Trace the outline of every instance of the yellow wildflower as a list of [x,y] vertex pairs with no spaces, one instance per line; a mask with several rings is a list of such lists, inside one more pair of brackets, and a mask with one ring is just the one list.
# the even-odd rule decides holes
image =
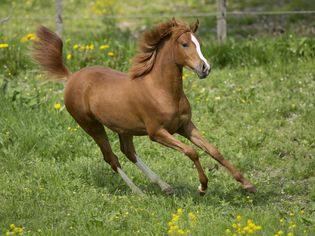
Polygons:
[[294,216],[294,213],[289,213],[289,216]]
[[92,44],[88,45],[87,44],[88,49],[93,50],[94,49],[94,45]]
[[290,225],[289,229],[293,229],[296,228],[296,223],[295,225],[294,223]]
[[293,236],[293,233],[292,232],[288,232],[287,236]]
[[178,229],[177,232],[179,235],[184,235],[184,231],[182,229]]
[[14,224],[10,224],[9,228],[12,230],[16,227]]
[[73,47],[73,49],[76,49],[80,47],[78,44],[75,44]]
[[107,55],[111,57],[115,56],[114,55],[114,53],[112,52],[108,52]]
[[231,232],[231,230],[229,229],[227,229],[225,230],[226,234],[230,234]]
[[280,230],[276,233],[279,235],[283,235],[283,231],[281,230]]
[[243,229],[245,231],[247,231],[251,228],[249,226],[245,226]]
[[100,45],[99,49],[105,49],[109,48],[109,45],[105,44],[104,45]]
[[15,228],[14,228],[13,232],[18,233],[22,233],[23,232],[23,228],[17,227]]
[[66,60],[71,60],[72,56],[69,52],[66,57],[68,59]]
[[9,44],[5,43],[4,44],[0,44],[0,48],[8,48],[9,46]]
[[237,226],[234,222],[232,225],[232,228],[237,228]]
[[197,220],[197,218],[195,214],[191,212],[190,211],[188,215],[190,220],[195,221]]
[[61,104],[59,103],[55,103],[54,106],[55,109],[59,110],[61,108]]
[[237,221],[241,221],[242,218],[241,215],[237,215],[236,218]]
[[301,209],[300,214],[304,214],[305,213],[303,209],[302,211]]
[[34,33],[30,33],[26,35],[21,38],[20,41],[21,42],[33,41],[37,40],[37,38],[35,34]]

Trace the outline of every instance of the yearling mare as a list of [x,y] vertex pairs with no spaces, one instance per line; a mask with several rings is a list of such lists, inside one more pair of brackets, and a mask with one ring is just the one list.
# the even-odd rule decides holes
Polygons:
[[244,189],[251,192],[255,191],[255,187],[221,155],[219,151],[205,140],[200,134],[191,120],[191,108],[183,89],[182,75],[183,67],[191,69],[202,79],[208,75],[211,69],[201,51],[199,41],[194,35],[198,27],[199,22],[189,25],[183,22],[178,22],[174,19],[168,22],[159,25],[152,30],[143,34],[139,42],[141,52],[135,57],[129,75],[112,69],[101,67],[86,67],[72,74],[68,70],[63,63],[62,56],[62,41],[57,35],[44,27],[40,27],[37,32],[38,39],[34,45],[34,58],[49,75],[57,79],[66,81],[64,100],[66,108],[77,122],[95,141],[101,150],[104,159],[123,179],[134,192],[142,193],[140,189],[131,181],[123,171],[117,157],[112,150],[105,131],[103,125],[117,133],[119,137],[121,151],[139,168],[144,172],[152,182],[158,184],[164,193],[172,193],[173,189],[140,160],[136,153],[133,143],[133,136],[148,135],[150,139],[163,145],[177,150],[183,153],[192,160],[198,172],[200,184],[198,190],[202,196],[206,192],[208,180],[200,163],[197,152],[191,147],[177,140],[172,134],[177,133],[185,137],[197,146],[201,148],[226,168],[229,173],[242,185]]

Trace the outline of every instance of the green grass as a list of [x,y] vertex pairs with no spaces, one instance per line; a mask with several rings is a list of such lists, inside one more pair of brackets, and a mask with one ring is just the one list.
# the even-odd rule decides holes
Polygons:
[[[25,235],[160,235],[167,234],[168,223],[178,208],[183,208],[183,215],[179,224],[191,230],[191,235],[225,235],[226,228],[232,228],[236,215],[240,214],[243,218],[242,225],[246,224],[246,219],[252,219],[256,225],[262,225],[262,230],[256,231],[254,235],[272,235],[279,230],[288,231],[289,221],[293,221],[297,226],[292,232],[296,235],[310,235],[314,233],[315,192],[314,131],[315,127],[314,96],[315,87],[314,60],[307,60],[302,62],[285,64],[277,63],[263,67],[241,67],[215,70],[206,81],[199,81],[195,75],[189,74],[185,80],[185,89],[192,105],[194,120],[207,139],[219,147],[225,156],[256,184],[258,191],[255,195],[246,195],[237,183],[220,167],[216,169],[216,163],[203,153],[199,152],[210,181],[207,195],[203,197],[197,196],[196,189],[198,183],[196,171],[189,160],[181,154],[152,142],[146,137],[135,138],[136,147],[143,160],[176,189],[175,195],[170,197],[163,195],[157,187],[153,185],[120,153],[117,136],[110,131],[109,135],[114,151],[118,155],[124,169],[139,187],[144,190],[146,196],[140,197],[133,194],[119,177],[102,160],[100,152],[94,142],[80,129],[70,132],[67,127],[76,128],[76,124],[64,109],[58,110],[54,109],[54,102],[62,102],[62,85],[50,83],[41,85],[38,71],[27,70],[16,78],[21,92],[13,98],[9,88],[0,98],[1,113],[0,120],[1,133],[0,146],[0,221],[1,233],[5,233],[12,223],[20,227],[24,227]],[[197,224],[193,227],[187,216],[190,211],[197,214]],[[278,221],[283,218],[287,222],[282,224]]]
[[[63,107],[59,110],[54,108],[55,103],[63,104],[63,84],[45,83],[44,77],[30,59],[30,42],[21,43],[19,38],[34,31],[37,24],[54,25],[48,21],[32,21],[27,28],[15,21],[0,26],[0,43],[8,43],[9,47],[0,49],[0,235],[7,234],[12,223],[19,228],[23,227],[23,235],[168,235],[169,221],[193,235],[226,236],[226,228],[235,233],[232,223],[238,223],[245,227],[249,218],[263,228],[252,233],[258,236],[273,235],[281,229],[286,236],[289,232],[299,235],[315,235],[315,134],[315,42],[313,37],[286,34],[280,37],[267,36],[245,39],[231,36],[224,45],[220,46],[213,40],[214,36],[202,32],[203,52],[212,64],[214,69],[206,80],[200,80],[192,73],[185,71],[184,87],[192,107],[194,121],[206,138],[220,149],[223,154],[257,186],[257,194],[246,194],[236,182],[215,161],[199,150],[201,161],[209,178],[209,190],[203,198],[197,194],[198,179],[196,170],[189,159],[180,153],[150,141],[148,137],[135,137],[135,145],[139,155],[150,167],[175,189],[174,196],[166,196],[154,185],[129,161],[120,153],[117,135],[108,131],[110,142],[128,176],[145,192],[145,196],[134,195],[121,179],[102,159],[100,151],[92,139],[81,130]],[[65,60],[72,72],[89,65],[102,65],[128,72],[132,56],[136,53],[134,32],[117,29],[114,24],[109,27],[101,21],[78,21],[69,26],[70,22],[65,19],[64,55],[71,54],[71,60]],[[39,15],[47,15],[54,11],[52,5],[42,5],[42,0],[30,0],[24,7],[13,1],[5,1],[0,9],[1,17],[8,9],[21,15],[30,16],[37,10],[41,10]],[[64,11],[70,15],[82,8],[82,16],[89,16],[91,9],[87,1],[68,1]],[[144,4],[145,11],[165,11],[164,1],[159,1],[154,5]],[[194,1],[178,1],[179,6],[195,10],[202,8]],[[76,45],[94,45],[94,50],[83,50],[72,48]],[[244,7],[249,1],[239,1],[230,7],[237,9]],[[188,217],[190,211],[198,217],[194,222]],[[178,221],[174,223],[178,209],[183,211]],[[99,45],[109,44],[109,49],[100,50]],[[262,5],[259,0],[252,2],[253,7]],[[242,24],[252,24],[251,20],[243,20]],[[206,1],[207,6],[213,6],[214,1]],[[201,33],[208,23],[204,20],[206,24],[201,24]],[[114,52],[114,57],[108,56],[107,52]],[[237,222],[236,215],[241,215],[242,219]],[[92,27],[100,27],[93,32]],[[289,6],[284,3],[283,10]],[[291,6],[299,5],[294,1]]]

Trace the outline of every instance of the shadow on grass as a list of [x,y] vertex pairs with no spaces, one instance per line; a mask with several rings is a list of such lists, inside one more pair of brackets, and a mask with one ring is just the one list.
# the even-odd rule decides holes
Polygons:
[[[141,173],[136,172],[128,175],[134,182],[146,195],[151,196],[169,197],[184,200],[188,198],[192,199],[196,204],[207,205],[220,205],[224,204],[236,207],[265,206],[272,202],[279,201],[284,196],[279,191],[275,191],[275,185],[267,185],[261,184],[257,185],[257,192],[253,194],[248,193],[239,186],[236,186],[232,181],[226,185],[222,186],[218,183],[210,183],[207,192],[205,196],[200,196],[197,190],[197,185],[195,186],[182,182],[170,183],[176,192],[173,195],[169,196],[163,193],[157,185],[150,183],[148,179]],[[105,189],[111,194],[118,195],[130,195],[131,191],[118,174],[111,170],[107,164],[101,161],[96,161],[82,167],[81,179],[87,184],[98,188]]]

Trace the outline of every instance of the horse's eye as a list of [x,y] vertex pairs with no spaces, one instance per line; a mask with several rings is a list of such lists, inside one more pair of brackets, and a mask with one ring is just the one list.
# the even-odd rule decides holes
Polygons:
[[188,43],[182,43],[182,45],[181,43],[182,47],[187,48],[188,47]]

